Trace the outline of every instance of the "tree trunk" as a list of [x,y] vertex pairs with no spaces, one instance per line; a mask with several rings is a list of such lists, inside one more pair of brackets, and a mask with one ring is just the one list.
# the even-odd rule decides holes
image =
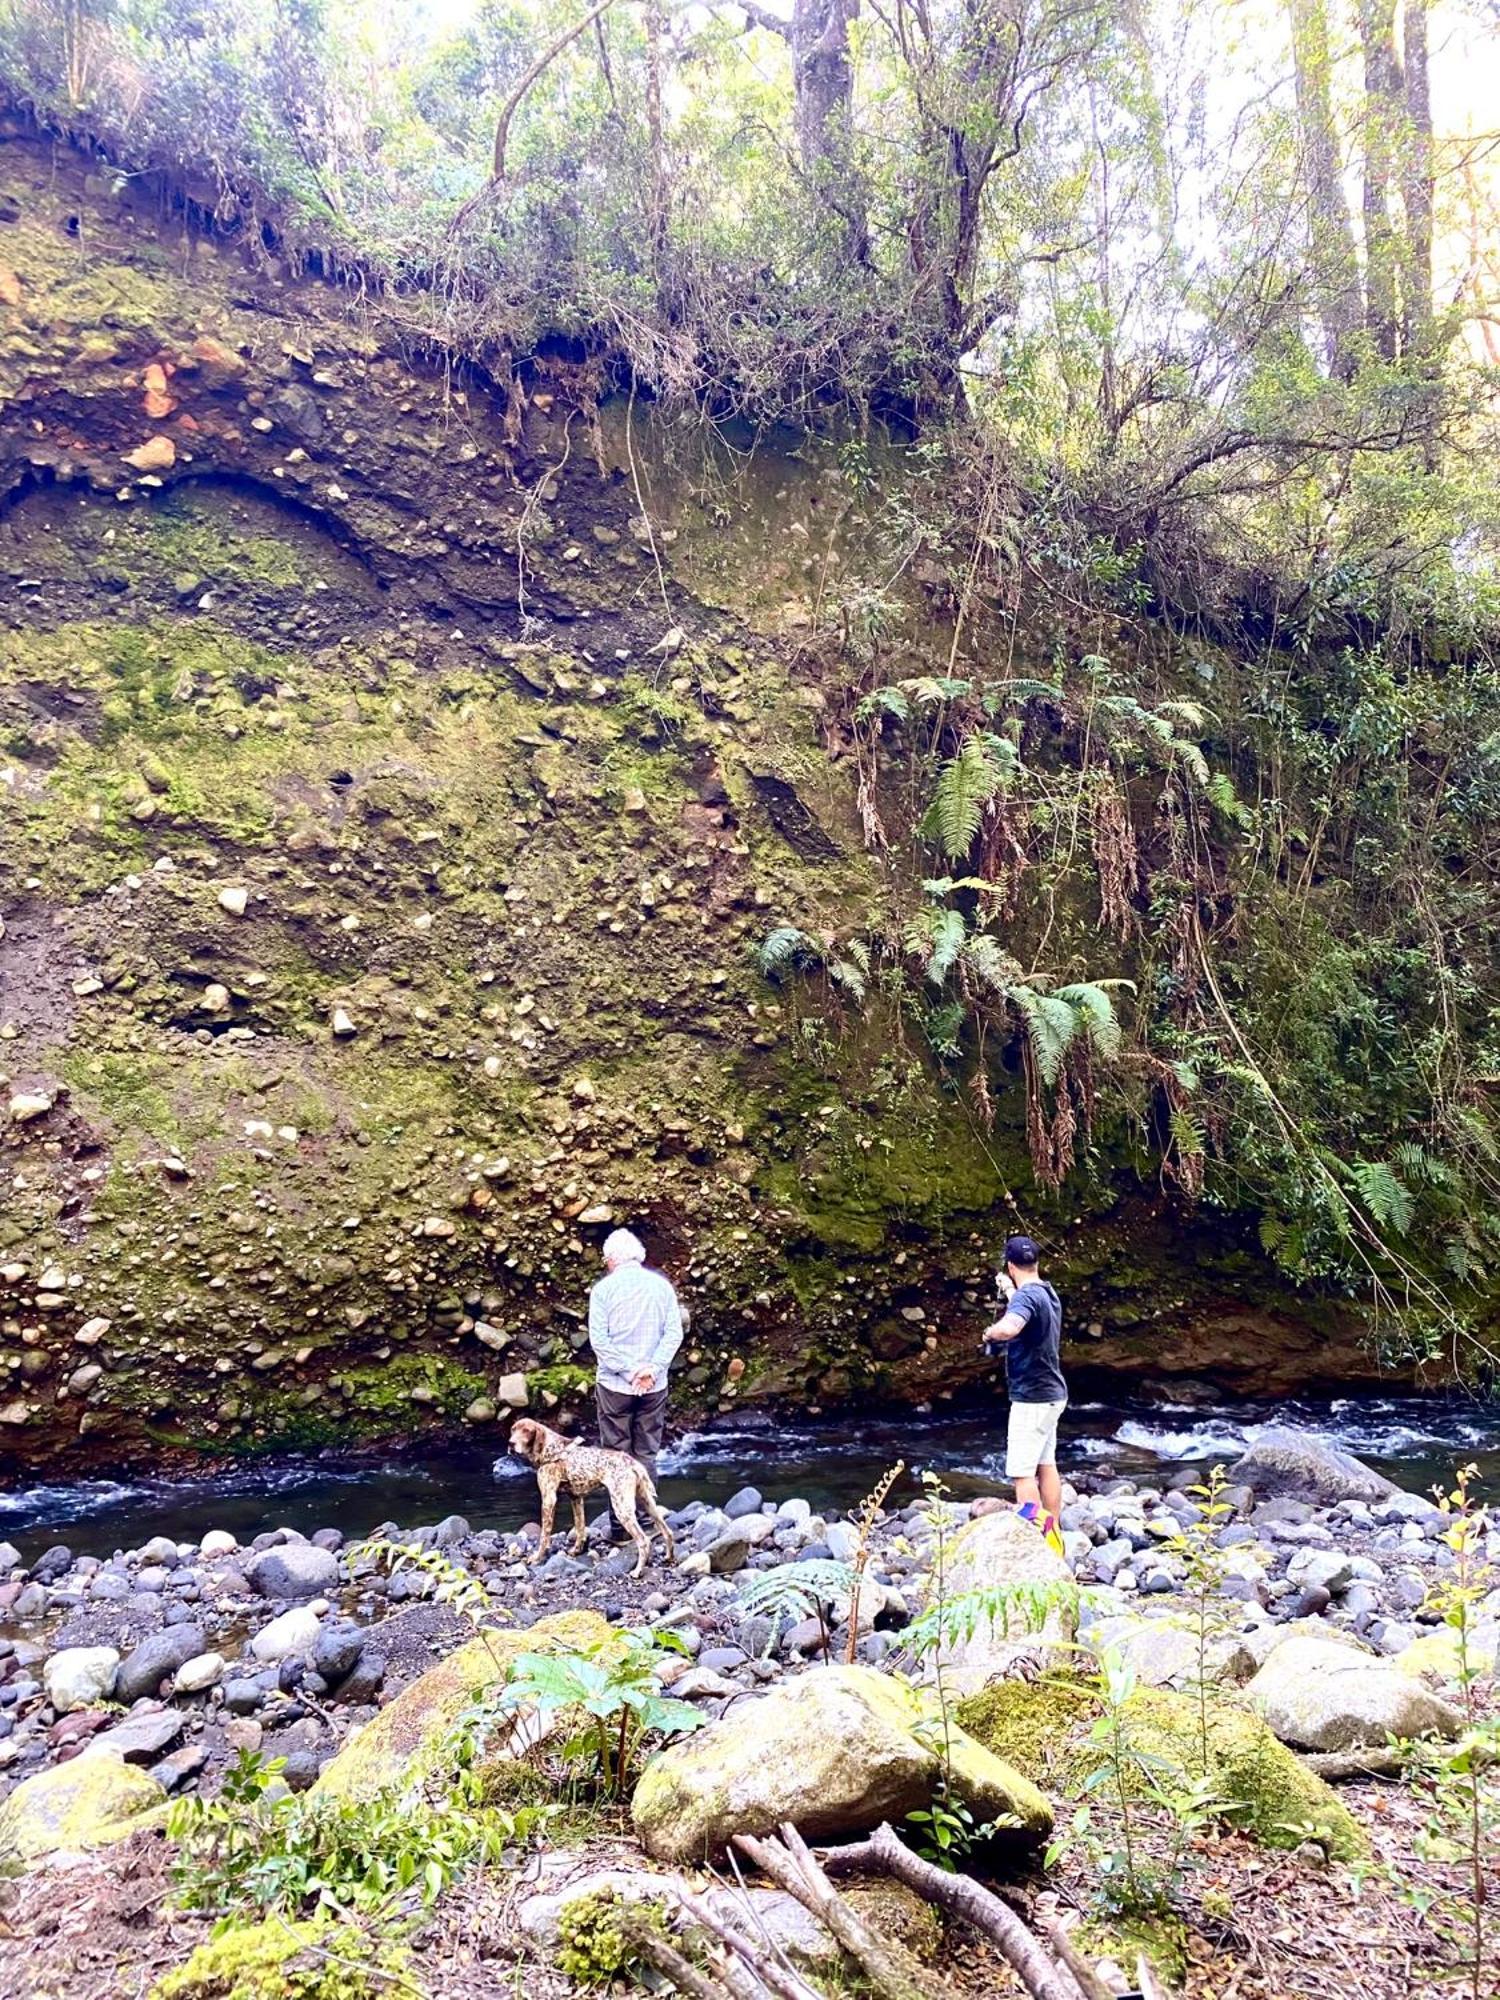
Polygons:
[[1339,142],[1331,104],[1328,34],[1324,0],[1290,0],[1297,109],[1309,203],[1309,242],[1328,367],[1337,378],[1347,380],[1354,372],[1356,332],[1363,312],[1355,241],[1343,190]]
[[1398,352],[1398,314],[1396,276],[1396,243],[1391,214],[1392,154],[1404,113],[1401,71],[1395,44],[1395,0],[1360,0],[1360,28],[1364,66],[1364,160],[1363,215],[1365,242],[1367,323],[1380,355],[1393,360]]
[[1406,118],[1402,154],[1402,187],[1406,226],[1404,322],[1407,349],[1420,352],[1429,342],[1432,327],[1434,174],[1432,120],[1428,66],[1427,0],[1405,0],[1403,19]]

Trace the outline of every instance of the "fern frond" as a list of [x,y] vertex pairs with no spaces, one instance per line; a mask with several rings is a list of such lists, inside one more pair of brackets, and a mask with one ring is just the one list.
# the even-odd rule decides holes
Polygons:
[[1208,786],[1210,774],[1207,761],[1198,745],[1185,738],[1173,737],[1171,745],[1172,753],[1180,764],[1184,765],[1199,788]]
[[926,976],[933,984],[942,984],[955,964],[964,945],[967,933],[963,914],[956,909],[940,912],[938,922],[933,931],[931,953],[926,966]]
[[1247,831],[1254,827],[1254,814],[1239,798],[1232,779],[1227,772],[1217,771],[1211,774],[1205,789],[1210,805],[1227,820]]
[[1006,993],[1017,978],[1019,969],[1015,961],[1003,948],[991,933],[983,932],[968,936],[962,954],[965,964],[982,984],[1000,993]]
[[910,718],[910,703],[906,694],[900,686],[884,686],[867,693],[857,704],[854,712],[856,721],[869,722],[887,714],[902,724]]
[[867,987],[865,971],[849,959],[836,959],[828,964],[828,976],[833,983],[849,994],[856,1003],[862,1003],[866,996]]
[[924,676],[905,680],[900,684],[918,707],[931,707],[962,698],[972,691],[972,683],[969,679],[944,676]]
[[1056,1083],[1068,1050],[1080,1029],[1081,1016],[1069,1002],[1057,995],[1041,993],[1022,983],[1009,989],[1009,997],[1021,1012],[1037,1069],[1044,1083],[1050,1086]]
[[1195,734],[1202,734],[1208,729],[1211,719],[1208,712],[1198,703],[1184,698],[1176,698],[1158,702],[1156,712]]
[[932,803],[923,823],[923,831],[933,836],[949,859],[958,859],[967,854],[979,830],[985,806],[1006,783],[1008,775],[982,738],[972,734],[941,768]]
[[1413,1220],[1414,1204],[1409,1191],[1386,1161],[1359,1161],[1351,1164],[1348,1173],[1363,1205],[1379,1226],[1405,1237]]
[[984,701],[985,712],[992,715],[1004,706],[1023,706],[1033,701],[1046,701],[1060,706],[1065,698],[1060,685],[1036,679],[1021,677],[1010,681],[988,692]]
[[1105,1060],[1113,1059],[1119,1052],[1121,1044],[1121,1029],[1109,993],[1101,983],[1083,982],[1057,989],[1054,997],[1072,1009],[1078,1018],[1078,1030],[1084,1032],[1096,1052]]
[[778,926],[771,931],[760,945],[757,956],[761,972],[766,978],[777,979],[789,972],[809,963],[821,963],[824,955],[821,946],[803,930],[794,926]]
[[967,1015],[967,1009],[963,1001],[957,1000],[932,1009],[925,1018],[924,1028],[930,1044],[937,1055],[952,1059],[961,1053],[960,1037]]

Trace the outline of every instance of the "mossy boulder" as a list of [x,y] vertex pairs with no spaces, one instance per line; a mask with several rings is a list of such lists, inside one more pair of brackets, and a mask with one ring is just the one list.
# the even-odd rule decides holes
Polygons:
[[[1458,1635],[1451,1627],[1445,1626],[1421,1636],[1402,1649],[1395,1657],[1395,1663],[1406,1675],[1431,1677],[1450,1682],[1458,1680],[1462,1666]],[[1500,1671],[1500,1625],[1485,1622],[1471,1634],[1467,1651],[1467,1663],[1470,1671],[1493,1675]]]
[[164,1788],[145,1771],[103,1751],[94,1750],[23,1780],[0,1806],[0,1870],[28,1865],[56,1853],[85,1851],[123,1839],[143,1823],[143,1816],[166,1803]]
[[538,1651],[567,1651],[607,1638],[610,1628],[596,1612],[572,1611],[544,1619],[526,1630],[494,1630],[477,1635],[414,1681],[337,1754],[317,1780],[312,1797],[359,1802],[396,1787],[414,1784],[438,1768],[447,1756],[454,1730],[470,1702],[503,1682],[520,1654]]
[[368,1933],[321,1918],[293,1922],[274,1917],[228,1931],[199,1945],[185,1964],[163,1976],[152,1989],[148,2000],[372,2000],[407,1983],[402,1977],[406,1956],[399,1946],[385,1944],[373,1955]]
[[[883,1820],[898,1820],[931,1800],[943,1776],[942,1724],[927,1701],[891,1677],[861,1666],[820,1668],[754,1702],[739,1705],[707,1729],[671,1745],[650,1762],[637,1787],[631,1811],[637,1835],[653,1858],[669,1862],[699,1861],[724,1849],[735,1833],[768,1833],[789,1820],[811,1839],[865,1831]],[[1036,1786],[951,1725],[948,1746],[950,1783],[979,1820],[1003,1820],[1018,1840],[1040,1842],[1052,1829],[1051,1808]]]
[[[1359,1825],[1326,1784],[1252,1712],[1234,1701],[1214,1700],[1207,1714],[1208,1773],[1224,1819],[1271,1846],[1294,1846],[1310,1836],[1318,1838],[1335,1859],[1354,1860],[1367,1850]],[[1045,1680],[1035,1684],[1015,1682],[996,1685],[960,1703],[956,1714],[964,1729],[1036,1781],[1074,1792],[1103,1761],[1104,1751],[1089,1740],[1091,1724],[1102,1710],[1096,1696],[1084,1683]],[[1125,1718],[1130,1740],[1159,1782],[1191,1784],[1203,1775],[1200,1707],[1194,1698],[1160,1689],[1138,1689],[1125,1703]]]

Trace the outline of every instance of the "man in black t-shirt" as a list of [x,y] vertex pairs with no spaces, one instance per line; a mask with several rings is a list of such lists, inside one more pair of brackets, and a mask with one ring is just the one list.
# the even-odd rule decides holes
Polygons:
[[1035,1520],[1054,1547],[1061,1551],[1061,1535],[1057,1519],[1061,1506],[1061,1484],[1056,1463],[1058,1425],[1069,1396],[1060,1365],[1061,1303],[1053,1287],[1040,1278],[1038,1247],[1029,1236],[1011,1236],[1005,1245],[1004,1268],[997,1281],[1007,1306],[1002,1318],[985,1330],[985,1343],[1003,1343],[1010,1408],[1007,1437],[1006,1474],[1014,1482],[1020,1512]]

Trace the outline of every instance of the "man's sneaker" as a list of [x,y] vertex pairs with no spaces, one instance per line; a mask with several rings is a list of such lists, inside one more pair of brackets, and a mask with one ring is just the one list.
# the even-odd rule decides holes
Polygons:
[[1065,1548],[1058,1518],[1044,1509],[1036,1502],[1018,1503],[1016,1510],[1020,1517],[1030,1522],[1038,1528],[1050,1548],[1060,1557],[1065,1557]]

